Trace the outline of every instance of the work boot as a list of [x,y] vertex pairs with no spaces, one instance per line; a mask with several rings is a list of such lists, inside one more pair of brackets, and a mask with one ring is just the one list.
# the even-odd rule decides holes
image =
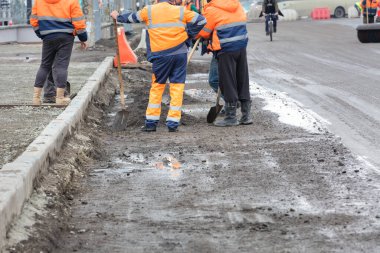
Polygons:
[[178,132],[178,128],[168,127],[168,131],[171,132]]
[[154,125],[144,125],[141,129],[142,132],[156,132],[156,126]]
[[225,106],[225,116],[223,120],[220,120],[214,123],[215,126],[222,127],[235,126],[239,125],[239,123],[236,117],[236,103],[227,103]]
[[53,104],[56,103],[56,98],[55,96],[51,96],[45,97],[44,95],[43,99],[43,103],[49,103]]
[[64,95],[65,89],[63,88],[57,88],[56,95],[56,104],[59,105],[68,105],[70,103],[71,99],[69,97],[65,97]]
[[[45,94],[43,98],[43,103],[49,103],[53,104],[56,103],[56,96],[55,92],[51,92],[53,93],[48,95],[45,92]],[[64,97],[70,97],[68,98],[73,99],[76,95],[76,93],[75,93],[71,95],[71,84],[67,81],[65,90],[64,95]],[[44,91],[46,92],[46,90]]]
[[249,125],[253,123],[253,121],[251,113],[251,101],[242,101],[241,104],[241,108],[242,116],[240,120],[239,121],[241,125]]
[[32,100],[33,105],[41,105],[41,98],[42,88],[36,87],[34,87],[33,98],[33,102]]
[[272,27],[275,29],[273,30],[275,34],[277,31],[277,27]]

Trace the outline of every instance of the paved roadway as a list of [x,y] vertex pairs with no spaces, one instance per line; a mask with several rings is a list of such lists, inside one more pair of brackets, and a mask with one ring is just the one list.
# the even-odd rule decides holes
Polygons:
[[379,44],[362,44],[357,40],[356,27],[360,19],[346,20],[284,22],[279,24],[279,32],[275,34],[273,42],[269,42],[263,31],[264,23],[249,25],[250,38],[249,59],[251,70],[251,78],[261,85],[285,92],[326,119],[330,122],[329,129],[342,138],[343,143],[359,156],[364,157],[378,169],[380,168],[380,90],[379,81],[380,75],[379,66],[380,48]]

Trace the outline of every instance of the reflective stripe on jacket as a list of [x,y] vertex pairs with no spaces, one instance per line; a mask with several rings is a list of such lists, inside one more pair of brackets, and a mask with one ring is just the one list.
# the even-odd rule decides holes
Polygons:
[[360,10],[361,13],[362,11],[362,9],[361,2],[357,2],[356,1],[355,6],[358,10]]
[[368,7],[368,15],[371,16],[376,16],[377,8],[380,7],[380,1],[376,0],[364,0],[361,2],[361,6],[363,11],[363,15],[367,15],[367,5]]
[[150,61],[158,57],[182,53],[187,53],[187,48],[184,42],[190,37],[195,37],[204,26],[207,23],[204,17],[194,12],[186,10],[185,6],[175,6],[165,2],[161,2],[157,4],[146,6],[142,10],[135,13],[128,13],[117,17],[118,22],[127,23],[137,23],[144,22],[147,26],[147,48],[148,60]]
[[35,0],[30,18],[30,22],[34,29],[36,33],[40,38],[51,37],[58,33],[67,33],[79,36],[77,37],[82,41],[87,41],[86,23],[85,18],[80,7],[78,0]]
[[246,27],[247,18],[243,8],[238,0],[213,0],[205,6],[204,16],[206,17],[207,21],[206,25],[199,34],[201,37],[208,39],[212,36],[211,50],[216,51],[227,52],[236,51],[246,47],[248,43],[248,35]]

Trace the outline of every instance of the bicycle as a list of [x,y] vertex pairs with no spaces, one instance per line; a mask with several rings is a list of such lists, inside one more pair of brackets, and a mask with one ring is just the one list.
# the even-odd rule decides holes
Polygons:
[[269,17],[268,25],[268,29],[270,38],[270,41],[273,41],[273,35],[274,29],[273,20],[276,19],[277,19],[277,14],[269,13],[270,14],[265,14],[265,18]]

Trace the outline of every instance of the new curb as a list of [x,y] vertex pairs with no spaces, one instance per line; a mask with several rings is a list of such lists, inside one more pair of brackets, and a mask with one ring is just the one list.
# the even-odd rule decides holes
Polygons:
[[61,148],[64,140],[85,116],[85,112],[93,98],[96,94],[112,67],[113,61],[113,57],[107,57],[101,64],[78,93],[77,95],[60,115],[56,119],[52,120],[49,124],[41,133],[16,160],[11,163],[5,164],[0,171],[0,253],[4,245],[7,230],[14,218],[20,214],[24,203],[30,196],[33,190],[33,184],[35,179],[40,172],[47,169],[50,160],[54,158]]

